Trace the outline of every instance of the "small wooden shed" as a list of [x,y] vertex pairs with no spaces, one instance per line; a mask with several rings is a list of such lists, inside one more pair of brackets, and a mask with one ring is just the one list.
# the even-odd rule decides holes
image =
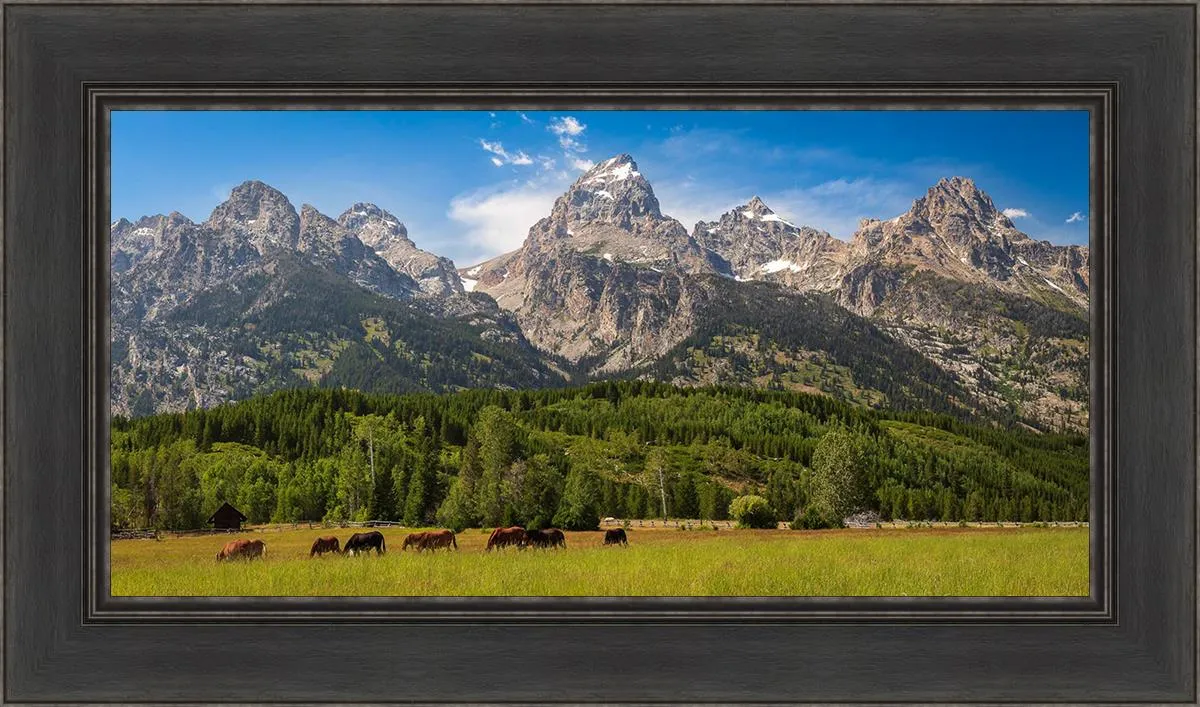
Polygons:
[[241,523],[246,521],[247,517],[228,503],[224,503],[212,516],[208,521],[215,529],[240,529]]

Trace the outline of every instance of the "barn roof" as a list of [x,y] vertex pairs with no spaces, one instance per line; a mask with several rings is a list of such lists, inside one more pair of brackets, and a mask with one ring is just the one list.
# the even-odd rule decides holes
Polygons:
[[228,517],[232,514],[236,514],[240,519],[242,521],[246,521],[247,517],[227,502],[218,508],[210,518],[208,522],[212,522],[220,516],[224,517]]

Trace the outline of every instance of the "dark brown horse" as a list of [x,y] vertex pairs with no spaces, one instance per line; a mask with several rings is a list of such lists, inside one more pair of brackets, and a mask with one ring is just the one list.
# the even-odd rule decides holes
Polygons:
[[377,554],[381,555],[385,553],[386,549],[384,537],[382,533],[378,531],[373,531],[364,533],[357,533],[351,536],[346,542],[341,553],[346,554],[356,555],[360,553],[368,553],[371,549],[375,550]]
[[340,553],[340,547],[339,540],[333,536],[318,537],[314,542],[310,551],[310,558],[318,555],[322,555],[327,552]]
[[216,559],[219,561],[231,559],[248,559],[261,558],[265,556],[266,544],[261,540],[253,540],[239,539],[227,543],[219,553],[217,553]]
[[623,528],[612,529],[606,530],[604,540],[604,545],[628,545],[627,534]]
[[492,533],[487,542],[486,550],[497,549],[512,545],[518,546],[524,541],[525,535],[525,529],[519,526],[504,528],[496,528]]
[[564,533],[560,530],[555,528],[525,531],[524,545],[540,548],[566,548],[565,537]]

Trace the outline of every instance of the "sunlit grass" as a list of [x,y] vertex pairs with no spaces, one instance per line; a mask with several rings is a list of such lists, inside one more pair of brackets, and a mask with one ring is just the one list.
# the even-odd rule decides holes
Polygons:
[[1084,528],[915,528],[829,531],[683,531],[663,529],[629,530],[630,547],[603,547],[603,533],[567,533],[567,550],[484,551],[488,533],[472,529],[458,535],[459,552],[416,553],[399,550],[407,530],[384,530],[389,551],[385,556],[308,558],[309,546],[317,535],[336,534],[344,541],[351,530],[270,530],[238,534],[267,541],[266,561],[217,562],[214,555],[231,536],[194,536],[112,542],[112,594],[139,596],[437,596],[552,595],[597,596],[1078,596],[1088,595],[1088,531]]

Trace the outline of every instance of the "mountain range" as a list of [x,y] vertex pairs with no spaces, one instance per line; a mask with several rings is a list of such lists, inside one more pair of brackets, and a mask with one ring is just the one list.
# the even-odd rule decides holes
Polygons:
[[244,182],[201,224],[176,213],[111,224],[112,409],[116,414],[139,415],[213,405],[286,387],[315,385],[355,387],[378,392],[440,391],[471,387],[551,387],[600,378],[643,378],[685,385],[727,384],[817,392],[864,405],[935,411],[1045,429],[1086,430],[1088,424],[1089,254],[1085,247],[1053,245],[1024,235],[969,178],[943,178],[895,219],[865,219],[848,242],[781,217],[758,197],[692,229],[663,213],[652,187],[629,154],[602,161],[577,179],[528,233],[521,248],[467,268],[415,246],[401,220],[372,204],[356,203],[335,219],[305,204],[298,211],[282,193],[259,181]]

